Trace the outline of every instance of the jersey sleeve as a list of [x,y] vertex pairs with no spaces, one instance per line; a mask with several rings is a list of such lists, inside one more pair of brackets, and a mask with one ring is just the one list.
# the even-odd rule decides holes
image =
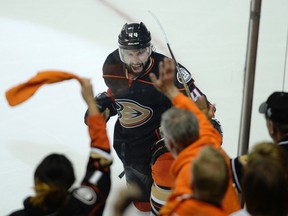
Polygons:
[[[188,88],[192,99],[196,102],[197,98],[203,95],[206,97],[206,95],[195,85],[195,81],[192,77],[191,73],[183,66],[180,64],[179,63],[179,67],[176,71],[175,82],[177,88],[185,95],[191,97],[188,95],[187,94],[187,90],[185,89],[185,85],[186,83],[187,88]],[[183,80],[185,83],[185,84],[183,84]]]
[[240,162],[239,159],[239,155],[238,157],[230,159],[231,166],[233,179],[234,182],[238,192],[240,193],[242,192],[241,181],[242,183],[243,170],[243,166]]
[[112,158],[110,154],[110,146],[108,138],[106,131],[106,123],[102,113],[98,115],[88,116],[87,118],[87,122],[89,130],[89,134],[91,139],[91,143],[90,145],[91,149],[86,170],[86,172],[81,184],[81,187],[73,192],[73,196],[80,200],[84,203],[89,204],[89,209],[95,213],[95,210],[98,209],[102,211],[104,208],[107,197],[108,197],[111,185],[110,172],[110,167],[112,163]]

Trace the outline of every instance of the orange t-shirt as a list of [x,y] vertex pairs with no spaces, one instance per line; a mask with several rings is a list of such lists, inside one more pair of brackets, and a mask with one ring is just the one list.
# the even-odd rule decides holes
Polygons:
[[172,215],[187,216],[226,216],[230,215],[228,214],[219,206],[192,198],[191,195],[186,194],[182,194],[184,195],[177,197],[177,202],[175,202],[175,205],[173,209],[171,209]]
[[[229,158],[225,152],[221,147],[222,139],[220,135],[207,119],[204,114],[191,99],[185,96],[180,92],[172,101],[175,107],[184,109],[189,110],[194,113],[197,118],[199,122],[199,128],[200,132],[198,140],[183,150],[175,159],[170,169],[171,174],[174,179],[174,187],[172,193],[168,199],[167,203],[162,207],[160,211],[160,215],[172,215],[174,209],[178,202],[177,196],[178,197],[184,194],[193,194],[191,187],[191,181],[192,177],[191,172],[191,163],[197,156],[202,148],[206,145],[210,145],[218,149],[224,156],[227,162],[228,168],[230,167],[230,162]],[[231,170],[229,168],[229,183],[227,191],[222,203],[222,206],[225,212],[229,214],[236,211],[240,209],[240,203],[238,195],[234,185]]]

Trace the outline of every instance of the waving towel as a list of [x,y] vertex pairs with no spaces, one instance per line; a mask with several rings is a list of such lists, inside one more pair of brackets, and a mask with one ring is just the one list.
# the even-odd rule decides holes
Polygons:
[[26,82],[18,85],[6,91],[6,98],[10,106],[15,106],[23,102],[31,97],[41,86],[45,84],[49,84],[71,79],[77,79],[81,84],[81,78],[71,73],[60,71],[43,71],[36,74],[36,75]]

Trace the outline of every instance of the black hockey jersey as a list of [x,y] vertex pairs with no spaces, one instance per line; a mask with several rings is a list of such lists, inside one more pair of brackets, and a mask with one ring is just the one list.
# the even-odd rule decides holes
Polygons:
[[[157,77],[159,74],[158,65],[166,56],[153,51],[146,66],[146,70],[136,79],[131,79],[129,76],[128,70],[125,65],[120,59],[119,54],[117,49],[108,56],[103,66],[103,77],[108,89],[114,100],[118,115],[118,118],[114,130],[114,147],[119,157],[124,164],[137,163],[150,163],[151,159],[151,146],[162,138],[159,133],[160,122],[162,113],[171,107],[171,102],[153,86],[148,73],[154,73]],[[180,70],[186,83],[190,90],[192,98],[194,99],[203,94],[194,84],[194,81],[187,69],[180,65]],[[180,90],[184,92],[184,88],[178,70],[175,79],[175,84]]]

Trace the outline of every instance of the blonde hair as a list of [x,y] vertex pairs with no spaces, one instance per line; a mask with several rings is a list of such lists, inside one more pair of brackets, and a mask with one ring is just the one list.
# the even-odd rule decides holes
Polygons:
[[276,162],[282,165],[283,165],[284,169],[285,167],[288,174],[288,165],[287,156],[286,154],[281,147],[271,142],[263,141],[265,142],[261,142],[255,145],[252,150],[248,155],[248,163],[253,163],[251,162],[256,161],[262,159],[262,158],[271,159]]
[[37,177],[35,180],[35,184],[34,188],[35,192],[35,196],[34,196],[30,198],[30,202],[33,206],[46,210],[52,207],[52,208],[56,208],[60,207],[65,200],[66,197],[68,193],[67,189],[66,189],[62,187],[51,184],[45,183],[46,182],[41,182]]
[[288,198],[287,168],[288,157],[282,148],[274,143],[267,142],[263,142],[256,145],[248,156],[248,161],[244,171],[242,186],[243,190],[243,196],[245,200],[248,212],[253,215],[287,216],[288,210],[287,206]]
[[56,210],[62,206],[65,202],[69,193],[69,189],[75,180],[74,170],[71,162],[64,155],[60,154],[53,153],[44,158],[43,160],[37,167],[34,174],[35,187],[34,188],[35,192],[35,196],[31,197],[29,201],[33,206],[38,207],[45,210],[50,209],[54,209]]
[[221,204],[223,198],[226,192],[228,185],[229,177],[229,173],[227,165],[223,155],[219,151],[219,150],[211,146],[207,145],[207,146],[203,147],[200,153],[196,159],[192,163],[191,170],[192,168],[192,179],[191,186],[193,187],[193,191],[199,195],[196,198],[210,202],[216,203],[217,204]]

